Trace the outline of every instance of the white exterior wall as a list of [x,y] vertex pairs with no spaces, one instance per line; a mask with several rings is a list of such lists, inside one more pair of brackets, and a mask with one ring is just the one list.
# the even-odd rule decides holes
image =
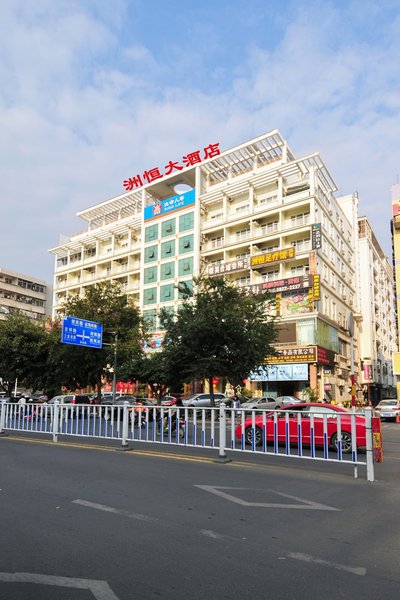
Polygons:
[[143,207],[172,196],[174,185],[184,183],[196,189],[196,199],[194,225],[194,274],[218,263],[230,263],[244,256],[249,257],[295,247],[295,256],[291,259],[267,264],[260,268],[250,268],[224,273],[240,285],[253,285],[268,281],[288,278],[309,272],[311,248],[311,224],[321,223],[322,247],[316,251],[316,271],[320,276],[321,300],[313,302],[308,312],[288,314],[281,321],[298,325],[299,321],[314,323],[314,344],[323,346],[325,333],[330,328],[336,332],[338,346],[328,374],[321,363],[310,369],[310,383],[318,387],[321,398],[328,385],[337,400],[346,399],[350,365],[350,340],[347,327],[349,312],[358,313],[358,293],[355,276],[357,265],[356,255],[357,235],[353,233],[357,204],[355,195],[339,200],[335,199],[336,185],[318,154],[296,159],[279,133],[274,131],[223,153],[219,156],[131,192],[115,198],[79,213],[88,223],[88,230],[73,237],[51,251],[56,255],[54,290],[54,313],[66,297],[83,291],[86,286],[105,279],[120,280],[128,293],[143,310],[144,272],[145,226],[143,219]]

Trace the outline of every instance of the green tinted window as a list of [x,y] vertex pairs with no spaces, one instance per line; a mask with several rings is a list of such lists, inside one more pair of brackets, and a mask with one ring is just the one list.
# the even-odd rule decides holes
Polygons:
[[179,231],[181,232],[193,229],[194,225],[194,214],[193,212],[188,214],[180,216],[179,219]]
[[149,288],[144,290],[143,301],[145,305],[157,303],[157,289],[158,288],[154,287],[153,288]]
[[174,286],[173,284],[169,284],[167,285],[162,285],[160,289],[160,301],[162,302],[173,301],[174,299]]
[[193,272],[193,258],[191,257],[186,257],[188,258],[181,259],[179,260],[178,267],[178,272],[179,276],[191,275]]
[[158,258],[158,250],[157,245],[154,245],[149,247],[145,248],[145,263],[156,261]]
[[152,267],[148,267],[144,269],[144,283],[149,283],[157,281],[157,268],[158,267],[154,266]]
[[183,237],[179,238],[179,254],[185,253],[188,252],[193,252],[193,235],[188,235]]
[[175,218],[162,223],[161,228],[161,235],[162,237],[166,237],[175,234],[176,230]]
[[173,262],[169,262],[167,263],[163,263],[160,268],[161,274],[161,280],[170,279],[175,277],[175,263]]
[[157,313],[155,309],[153,309],[149,310],[143,311],[143,318],[149,330],[156,330],[157,326]]
[[161,245],[161,259],[171,257],[175,255],[175,240],[172,240],[167,242],[163,242]]
[[145,242],[147,242],[155,240],[158,238],[158,224],[154,224],[145,228]]

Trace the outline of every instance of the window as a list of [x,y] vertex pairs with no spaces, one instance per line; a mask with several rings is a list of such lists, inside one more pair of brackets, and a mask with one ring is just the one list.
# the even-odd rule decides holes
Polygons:
[[156,245],[145,248],[145,263],[150,262],[157,260],[158,256],[158,249]]
[[250,229],[245,229],[237,231],[236,232],[235,236],[237,241],[248,239],[250,236]]
[[157,280],[157,267],[155,266],[153,267],[149,267],[144,269],[144,283],[150,283]]
[[147,242],[155,240],[158,238],[158,224],[154,224],[147,227],[146,226],[145,233],[145,242]]
[[300,214],[290,216],[290,220],[291,226],[296,227],[294,226],[299,226],[308,224],[310,215],[309,213],[298,213]]
[[161,273],[161,280],[170,279],[174,278],[175,274],[175,263],[173,262],[169,262],[161,265],[160,269]]
[[162,223],[161,230],[161,236],[164,237],[170,236],[175,234],[176,230],[175,218]]
[[240,213],[247,212],[249,208],[249,204],[245,204],[235,207],[235,213]]
[[156,330],[157,326],[157,313],[155,309],[149,309],[151,310],[147,310],[143,311],[143,318],[150,331],[152,331]]
[[277,270],[269,271],[265,273],[262,274],[262,280],[263,282],[268,281],[273,281],[279,279],[280,272],[278,268]]
[[193,247],[193,235],[189,235],[179,239],[179,254],[192,251]]
[[250,285],[250,276],[245,276],[247,277],[241,277],[235,280],[236,285],[241,286],[245,286]]
[[278,230],[278,220],[274,221],[272,221],[268,223],[266,223],[261,226],[261,230],[262,234],[267,234],[275,232]]
[[175,240],[170,240],[172,241],[165,242],[161,244],[161,259],[168,258],[169,258],[174,255],[175,255]]
[[162,285],[160,289],[160,300],[161,302],[172,301],[174,300],[174,286],[173,284],[169,284],[167,285]]
[[152,287],[154,288],[149,288],[144,290],[144,292],[143,301],[145,305],[150,304],[152,304],[156,303],[157,289],[156,287]]
[[179,260],[178,267],[178,272],[179,276],[192,274],[193,272],[193,257],[189,257]]
[[302,239],[296,240],[291,243],[292,246],[295,247],[297,252],[302,252],[310,250],[310,239],[308,238],[304,238]]
[[214,248],[222,246],[224,242],[224,240],[223,236],[217,236],[219,237],[214,237],[210,239],[209,243],[209,247]]
[[187,214],[179,216],[179,231],[181,232],[193,229],[194,227],[194,212],[192,212]]

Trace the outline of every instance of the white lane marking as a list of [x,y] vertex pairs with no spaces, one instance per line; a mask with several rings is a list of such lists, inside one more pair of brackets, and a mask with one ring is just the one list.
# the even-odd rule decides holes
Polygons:
[[204,530],[200,530],[200,533],[204,535],[213,539],[222,539],[226,536],[221,535],[223,534],[218,534],[218,533],[211,530],[207,530],[203,529]]
[[345,565],[328,561],[305,554],[299,553],[288,553],[286,557],[306,562],[313,563],[326,566],[334,569],[348,572],[357,575],[361,576],[365,576],[367,572],[367,569],[363,567],[352,567]]
[[265,491],[293,500],[297,500],[298,504],[279,503],[269,503],[249,502],[231,494],[227,493],[221,490],[247,490],[253,488],[224,487],[219,486],[196,485],[194,486],[216,495],[225,499],[243,506],[254,507],[272,508],[295,509],[321,510],[330,511],[340,511],[340,509],[304,499],[277,491],[269,489]]
[[137,513],[132,513],[128,511],[92,502],[81,499],[77,499],[72,501],[72,503],[76,504],[90,508],[103,511],[137,520],[149,522],[152,521],[158,521],[158,518],[154,518],[143,514]]
[[75,578],[21,572],[19,573],[0,573],[0,581],[14,583],[27,583],[79,589],[86,589],[91,591],[96,600],[118,600],[118,598],[111,589],[106,581],[89,579]]

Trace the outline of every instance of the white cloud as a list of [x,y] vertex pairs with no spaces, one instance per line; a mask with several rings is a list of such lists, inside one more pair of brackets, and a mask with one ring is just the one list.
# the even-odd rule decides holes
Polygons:
[[[400,53],[399,19],[393,19],[373,43],[353,34],[346,16],[330,4],[313,5],[293,13],[279,42],[271,49],[263,39],[247,39],[239,62],[233,64],[212,62],[211,51],[193,61],[194,47],[181,48],[182,60],[174,65],[133,32],[126,41],[121,31],[127,17],[129,3],[119,2],[112,11],[107,2],[96,3],[98,13],[93,12],[92,3],[39,1],[1,3],[0,12],[4,33],[0,43],[0,127],[3,139],[0,147],[2,215],[0,230],[2,244],[1,265],[51,279],[52,261],[46,250],[57,244],[59,233],[70,234],[86,226],[74,213],[123,192],[123,178],[179,158],[185,153],[220,140],[223,150],[278,126],[297,155],[320,151],[342,192],[360,191],[360,211],[368,215],[386,252],[390,253],[389,236],[390,201],[389,188],[398,173],[399,108],[400,104],[398,60]],[[364,4],[376,20],[381,12],[376,3]],[[207,23],[213,48],[218,49],[218,40]],[[198,85],[187,86],[188,79],[196,84],[195,69],[199,69]],[[173,40],[177,57],[179,48],[179,38]],[[203,78],[207,68],[210,74],[209,83]],[[221,87],[217,74],[228,84]],[[348,6],[354,15],[356,3]],[[368,20],[363,13],[361,26]],[[17,232],[18,244],[13,243]]]

